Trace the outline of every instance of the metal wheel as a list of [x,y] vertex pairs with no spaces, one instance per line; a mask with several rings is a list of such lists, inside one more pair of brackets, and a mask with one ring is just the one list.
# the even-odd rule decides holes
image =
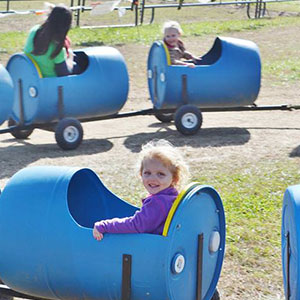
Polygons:
[[56,127],[55,134],[55,138],[58,145],[58,146],[64,150],[71,150],[75,149],[79,146],[82,141],[83,137],[83,129],[79,121],[75,119],[71,118],[65,118],[58,122],[58,123]]
[[[18,129],[14,129],[9,132],[17,139],[25,139],[29,137],[32,133],[34,129],[21,129],[23,130]],[[15,126],[17,124],[14,120],[10,118],[8,121],[8,127]]]
[[177,130],[181,133],[185,135],[192,135],[198,132],[198,131],[201,127],[203,119],[202,118],[202,114],[200,110],[196,107],[191,105],[184,105],[177,109],[174,119],[175,119],[175,123]]
[[168,113],[160,112],[158,109],[154,114],[157,119],[163,123],[168,123],[172,121],[173,121],[174,117],[174,114],[172,113]]

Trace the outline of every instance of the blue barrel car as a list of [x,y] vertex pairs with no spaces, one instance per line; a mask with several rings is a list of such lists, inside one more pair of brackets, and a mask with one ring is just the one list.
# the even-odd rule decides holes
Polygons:
[[285,294],[285,299],[294,300],[300,300],[300,185],[289,186],[284,195],[282,211],[282,224],[281,235],[282,245],[281,243],[282,251],[282,258],[283,278]]
[[9,74],[2,64],[0,64],[0,116],[0,125],[5,121],[8,119],[12,109],[13,101],[13,83],[11,78]]
[[192,300],[196,299],[210,300],[215,290],[221,270],[224,255],[225,239],[225,218],[222,202],[217,192],[211,187],[192,183],[176,199],[168,215],[162,235],[148,234],[105,234],[105,238],[100,243],[92,237],[93,223],[98,220],[116,217],[132,216],[138,208],[116,196],[106,188],[95,173],[89,169],[61,167],[32,167],[21,170],[13,176],[5,187],[0,197],[0,276],[3,282],[12,289],[34,297],[67,300],[71,299],[104,300],[116,300],[127,299],[134,300],[149,299]]
[[[171,65],[169,52],[164,42],[158,41],[153,44],[150,50],[148,60],[148,84],[150,96],[154,107],[157,111],[156,117],[161,121],[171,121],[174,116],[176,128],[183,134],[193,134],[197,132],[202,124],[202,117],[201,110],[206,111],[210,109],[220,109],[253,105],[259,93],[261,76],[261,65],[259,51],[255,43],[250,41],[241,39],[224,37],[217,37],[211,49],[202,57],[202,61],[195,68],[179,65]],[[163,109],[172,111],[169,113],[163,113]],[[172,110],[175,110],[175,115],[173,116]]]
[[73,75],[61,77],[42,78],[39,68],[33,59],[23,53],[13,55],[8,62],[7,69],[12,79],[14,87],[14,97],[12,111],[9,123],[10,126],[17,124],[25,125],[25,129],[21,130],[16,129],[11,133],[17,138],[27,138],[32,132],[32,128],[26,129],[26,126],[38,127],[49,129],[55,131],[55,137],[59,146],[64,149],[74,149],[80,144],[83,136],[83,131],[80,121],[110,116],[117,114],[127,100],[129,85],[129,79],[126,64],[123,57],[117,49],[110,47],[93,47],[74,52],[80,65],[83,72],[78,75]]

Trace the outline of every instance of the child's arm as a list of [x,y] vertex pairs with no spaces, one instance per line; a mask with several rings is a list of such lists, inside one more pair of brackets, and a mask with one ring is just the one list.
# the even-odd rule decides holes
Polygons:
[[193,68],[195,67],[195,64],[191,62],[186,62],[179,60],[175,60],[174,63],[171,64],[176,65],[182,65],[187,66]]
[[165,220],[167,216],[169,209],[164,203],[164,202],[161,198],[164,196],[157,197],[153,196],[151,200],[146,202],[142,207],[141,210],[137,211],[132,217],[122,218],[117,218],[99,221],[94,224],[93,234],[94,238],[100,241],[104,237],[98,234],[111,233],[153,233]]
[[193,60],[194,62],[198,61],[202,59],[200,56],[196,56],[191,53],[187,51],[185,51],[184,54],[184,58],[187,59]]

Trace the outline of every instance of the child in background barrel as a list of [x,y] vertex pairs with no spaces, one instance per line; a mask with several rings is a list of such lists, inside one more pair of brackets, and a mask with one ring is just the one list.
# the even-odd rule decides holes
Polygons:
[[139,164],[139,172],[144,186],[150,195],[142,200],[142,207],[133,216],[122,218],[116,218],[99,221],[94,224],[93,235],[95,239],[99,241],[103,239],[103,233],[143,233],[162,234],[165,221],[172,205],[178,194],[178,190],[187,179],[189,175],[188,167],[177,149],[168,142],[164,140],[150,142],[141,148]]
[[[179,38],[183,32],[181,27],[179,23],[175,21],[166,21],[163,26],[164,42],[168,48],[172,65],[185,65],[189,67],[195,67],[195,65],[200,64],[201,58],[195,56],[186,50],[184,44]],[[187,59],[192,61],[182,61],[182,58]]]
[[41,25],[37,25],[32,28],[27,39],[24,49],[24,52],[37,63],[42,73],[43,77],[49,77],[64,76],[72,74],[77,74],[81,71],[75,67],[75,64],[72,59],[68,59],[65,45],[67,34],[71,26],[72,18],[72,12],[65,6],[60,5],[52,8],[51,12],[45,22]]

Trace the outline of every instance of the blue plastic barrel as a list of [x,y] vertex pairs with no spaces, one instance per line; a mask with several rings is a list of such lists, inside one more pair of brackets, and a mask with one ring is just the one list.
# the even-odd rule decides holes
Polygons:
[[[151,47],[148,58],[148,83],[149,91],[154,107],[158,109],[175,109],[184,104],[189,104],[194,105],[200,108],[227,107],[232,107],[249,105],[253,104],[259,94],[261,75],[261,66],[259,50],[255,43],[246,40],[224,37],[217,37],[213,46],[208,53],[203,56],[201,64],[194,68],[178,65],[171,65],[168,49],[162,41],[155,42]],[[184,98],[184,93],[186,94],[186,101]],[[184,75],[187,79],[183,79]],[[184,81],[186,80],[186,88]]]
[[4,121],[8,120],[10,114],[11,114],[13,102],[13,83],[11,78],[9,74],[2,64],[0,64],[0,126]]
[[282,261],[283,275],[284,287],[286,299],[293,300],[300,300],[300,230],[300,185],[296,185],[294,186],[290,186],[286,191],[284,195],[282,213],[282,228],[281,232],[282,242]]
[[24,104],[24,119],[26,124],[37,123],[45,123],[57,120],[59,115],[58,111],[59,105],[59,87],[62,86],[63,102],[63,113],[64,117],[72,117],[77,119],[103,116],[115,114],[122,108],[127,99],[129,84],[127,68],[123,57],[117,49],[110,47],[91,47],[75,53],[80,59],[85,70],[82,74],[62,77],[46,78],[41,78],[38,69],[30,58],[23,54],[16,54],[11,57],[8,63],[7,68],[12,78],[15,88],[13,111],[13,117],[17,122],[20,117],[20,111],[18,103],[18,90],[17,87],[20,78],[22,81],[22,85]]
[[[217,285],[223,260],[225,243],[225,220],[222,202],[218,194],[212,187],[196,184],[187,190],[180,202],[177,202],[177,209],[170,210],[168,227],[164,229],[165,235],[143,234],[106,234],[101,243],[93,239],[92,228],[95,221],[108,218],[133,215],[137,208],[118,198],[105,187],[95,173],[89,169],[81,169],[62,167],[34,167],[21,170],[11,178],[0,196],[0,277],[10,288],[33,296],[57,299],[91,299],[114,300],[121,299],[122,275],[122,254],[132,255],[130,300],[150,299],[191,300],[196,299],[197,282],[197,265],[200,260],[203,266],[201,270],[200,299],[210,300]],[[202,233],[203,240],[201,256],[198,240]]]

